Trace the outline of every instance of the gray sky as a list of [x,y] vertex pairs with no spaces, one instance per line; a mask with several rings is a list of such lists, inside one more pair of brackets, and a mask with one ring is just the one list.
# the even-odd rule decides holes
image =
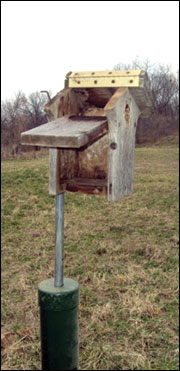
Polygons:
[[2,99],[12,98],[20,90],[27,94],[37,91],[50,89],[54,95],[64,87],[64,79],[67,72],[76,71],[111,70],[117,63],[129,63],[137,57],[141,60],[149,59],[153,63],[169,64],[174,72],[178,71],[179,42],[178,38],[179,32],[178,1],[1,1],[2,11]]

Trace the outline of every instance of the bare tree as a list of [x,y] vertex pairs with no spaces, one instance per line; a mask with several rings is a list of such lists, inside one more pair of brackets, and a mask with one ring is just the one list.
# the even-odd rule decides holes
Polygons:
[[20,140],[20,133],[25,130],[35,127],[47,122],[47,118],[43,109],[44,104],[47,102],[47,98],[39,92],[31,93],[28,98],[21,91],[16,94],[15,99],[7,100],[1,103],[1,144],[3,148],[5,147],[7,148],[14,153],[16,153],[21,149]]
[[137,56],[136,59],[129,64],[120,63],[114,66],[114,70],[129,69],[141,69],[147,71],[150,79],[154,106],[157,113],[167,115],[176,116],[179,111],[179,72],[176,74],[172,73],[171,69],[169,65],[165,65],[159,64],[157,65],[153,64],[147,59],[144,61],[140,61]]
[[175,113],[174,111],[177,104],[178,97],[179,93],[178,80],[177,75],[173,74],[170,68],[167,64],[167,66],[160,65],[150,74],[152,88],[152,92],[154,103],[155,108],[158,113],[168,115],[172,115],[172,117]]
[[23,107],[24,107],[27,101],[27,100],[24,94],[21,91],[17,93],[14,100],[7,100],[1,104],[1,128],[5,128],[10,127],[17,126],[19,117],[20,117],[23,111]]
[[25,117],[22,116],[24,107],[27,101],[27,100],[24,94],[20,90],[16,95],[14,100],[7,100],[1,104],[1,135],[2,133],[1,139],[2,143],[7,146],[8,145],[17,141],[17,137],[19,136],[19,131],[22,126],[23,122],[25,127]]
[[47,120],[44,110],[43,112],[43,107],[47,101],[47,98],[42,94],[38,92],[37,92],[30,94],[24,107],[24,114],[29,117],[29,119],[28,128],[32,128],[40,125],[47,122]]
[[139,69],[144,70],[148,72],[148,75],[152,75],[151,74],[154,69],[154,64],[153,64],[147,59],[144,61],[140,61],[138,57],[137,57],[130,63],[119,63],[114,66],[114,70],[118,70]]

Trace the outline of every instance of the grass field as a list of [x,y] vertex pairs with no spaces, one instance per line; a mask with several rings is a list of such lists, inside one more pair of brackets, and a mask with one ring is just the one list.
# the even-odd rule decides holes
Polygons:
[[[108,203],[104,197],[67,193],[65,197],[65,276],[76,279],[80,284],[79,324],[80,328],[80,369],[85,370],[179,370],[178,353],[178,190],[178,148],[175,140],[171,138],[155,146],[141,147],[136,148],[134,193],[115,203]],[[54,197],[48,195],[48,157],[2,161],[2,370],[41,370],[40,348],[39,311],[37,297],[37,286],[39,282],[54,275],[54,232],[55,202]]]

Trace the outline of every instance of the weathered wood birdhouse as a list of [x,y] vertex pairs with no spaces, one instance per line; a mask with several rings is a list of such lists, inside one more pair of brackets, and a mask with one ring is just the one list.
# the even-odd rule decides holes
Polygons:
[[61,91],[45,105],[44,109],[47,115],[49,122],[26,132],[22,133],[22,144],[50,147],[49,191],[50,194],[56,195],[64,191],[78,192],[101,195],[107,195],[108,201],[117,201],[122,197],[131,193],[133,189],[133,179],[135,136],[138,118],[140,115],[148,117],[152,112],[149,81],[146,72],[141,70],[132,70],[128,71],[84,72],[74,72],[66,75],[65,88]]

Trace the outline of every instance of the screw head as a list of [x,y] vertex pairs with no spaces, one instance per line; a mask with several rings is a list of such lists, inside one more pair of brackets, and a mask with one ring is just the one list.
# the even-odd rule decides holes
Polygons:
[[117,148],[117,143],[113,142],[110,144],[110,148],[114,150]]

